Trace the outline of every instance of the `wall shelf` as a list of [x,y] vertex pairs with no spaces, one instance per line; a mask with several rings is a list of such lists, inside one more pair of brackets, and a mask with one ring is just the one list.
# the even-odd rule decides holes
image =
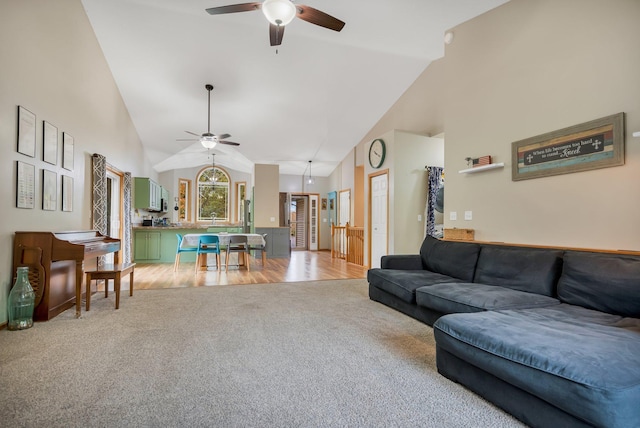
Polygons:
[[505,167],[503,162],[499,163],[494,163],[477,167],[470,168],[461,170],[459,172],[460,174],[475,173],[479,172],[494,169],[501,168]]

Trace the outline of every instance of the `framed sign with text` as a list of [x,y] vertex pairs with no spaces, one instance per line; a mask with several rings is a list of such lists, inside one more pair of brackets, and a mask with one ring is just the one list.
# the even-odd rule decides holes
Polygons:
[[518,141],[512,143],[512,180],[516,181],[622,165],[624,164],[624,112],[613,115],[563,129]]

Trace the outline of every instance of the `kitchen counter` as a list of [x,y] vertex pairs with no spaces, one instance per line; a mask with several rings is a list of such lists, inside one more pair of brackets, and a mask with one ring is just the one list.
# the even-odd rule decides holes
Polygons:
[[[237,233],[242,231],[242,226],[201,224],[187,224],[178,226],[177,225],[161,226],[145,226],[137,225],[132,227],[133,231],[133,253],[135,262],[151,263],[169,263],[174,261],[177,247],[177,239],[176,234],[185,235],[190,233],[219,232]],[[195,253],[182,253],[181,260],[188,262],[195,262]]]
[[203,230],[212,229],[224,231],[228,229],[242,229],[242,225],[220,225],[200,224],[202,225],[194,224],[188,224],[184,225],[178,225],[156,226],[151,226],[133,225],[132,228],[134,230],[157,230],[161,229],[182,230],[194,230],[192,229]]

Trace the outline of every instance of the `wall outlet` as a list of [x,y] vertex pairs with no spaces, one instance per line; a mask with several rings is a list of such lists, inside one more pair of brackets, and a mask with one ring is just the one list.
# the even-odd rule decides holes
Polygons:
[[472,211],[465,211],[464,215],[464,219],[467,220],[472,220]]
[[422,220],[422,215],[420,214],[418,214],[418,222],[421,222]]
[[275,217],[270,217],[270,222],[275,222]]
[[451,211],[449,215],[449,219],[453,221],[457,220],[457,212],[453,211]]

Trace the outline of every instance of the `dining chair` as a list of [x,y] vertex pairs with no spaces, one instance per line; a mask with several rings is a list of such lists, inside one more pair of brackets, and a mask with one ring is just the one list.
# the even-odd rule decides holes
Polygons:
[[178,241],[177,246],[175,259],[174,264],[174,272],[178,270],[179,268],[180,254],[184,252],[195,252],[197,251],[197,247],[193,247],[181,248],[183,237],[181,234],[176,234],[177,240]]
[[226,259],[225,263],[226,267],[226,270],[228,270],[229,260],[231,253],[236,253],[238,260],[238,266],[240,266],[240,257],[242,254],[242,259],[244,264],[247,268],[247,270],[250,270],[250,258],[246,256],[249,254],[249,247],[248,243],[247,236],[235,235],[231,235],[229,238],[229,242],[227,248]]
[[200,258],[202,254],[216,254],[216,268],[220,268],[220,246],[219,237],[216,235],[202,235],[199,237],[199,241],[197,249],[196,262],[195,270],[197,274],[200,263]]
[[267,235],[266,233],[262,235],[263,243],[260,245],[249,245],[249,251],[260,251],[261,253],[261,257],[263,266],[265,265],[266,259],[266,243]]

